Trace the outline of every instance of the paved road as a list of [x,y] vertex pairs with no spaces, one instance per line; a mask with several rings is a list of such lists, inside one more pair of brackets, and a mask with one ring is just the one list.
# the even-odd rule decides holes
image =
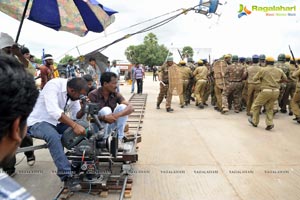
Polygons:
[[[275,130],[265,131],[264,114],[259,125],[256,129],[248,124],[245,112],[237,114],[231,111],[228,115],[223,115],[213,110],[212,105],[201,110],[192,105],[182,110],[179,106],[179,100],[177,96],[173,97],[173,103],[174,113],[167,113],[163,107],[159,111],[155,109],[156,99],[158,91],[158,82],[153,82],[151,77],[146,77],[144,84],[144,90],[148,95],[146,110],[142,132],[142,142],[139,149],[139,162],[134,166],[135,170],[133,177],[133,194],[131,199],[136,200],[231,200],[300,200],[300,126],[294,122],[290,116],[279,113],[275,118]],[[61,183],[54,173],[55,167],[47,150],[36,151],[37,161],[34,167],[28,167],[25,161],[21,162],[16,168],[20,173],[14,178],[27,188],[38,199],[49,200],[53,198],[60,188]],[[81,193],[76,195],[71,199],[99,199],[99,197]],[[130,98],[130,85],[123,85],[121,91],[125,97]],[[118,194],[110,194],[107,199],[118,199]],[[24,154],[19,154],[18,161],[22,158]]]

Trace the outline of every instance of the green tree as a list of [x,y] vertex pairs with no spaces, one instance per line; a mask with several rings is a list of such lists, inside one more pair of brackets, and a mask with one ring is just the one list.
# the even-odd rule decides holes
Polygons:
[[182,51],[182,54],[184,58],[190,58],[188,57],[192,58],[194,54],[193,48],[189,46],[185,46]]
[[128,47],[125,51],[125,55],[126,55],[128,61],[132,63],[139,63],[150,66],[158,65],[162,65],[164,62],[168,54],[168,50],[164,45],[160,45],[158,44],[158,40],[155,34],[151,33],[150,33],[146,36],[145,36],[143,44],[138,45],[136,46],[132,45]]
[[34,57],[34,61],[39,64],[42,64],[42,59]]
[[75,59],[73,56],[67,54],[58,62],[61,64],[67,64],[70,59],[76,60]]

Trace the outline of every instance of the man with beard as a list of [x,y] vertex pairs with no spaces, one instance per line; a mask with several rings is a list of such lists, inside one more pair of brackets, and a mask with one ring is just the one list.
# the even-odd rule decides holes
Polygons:
[[80,95],[86,95],[88,90],[87,82],[82,78],[74,78],[69,80],[60,78],[56,78],[49,81],[40,93],[36,104],[28,119],[28,133],[32,136],[46,141],[51,155],[57,168],[57,174],[61,180],[65,182],[65,187],[72,191],[76,191],[81,189],[80,184],[75,182],[72,178],[71,166],[64,152],[64,149],[61,142],[61,138],[62,134],[67,128],[71,127],[76,135],[85,135],[86,133],[85,128],[79,124],[73,121],[73,120],[81,118],[84,114],[83,108],[81,108],[79,100]]
[[[28,74],[17,60],[9,56],[0,55],[0,97],[0,108],[1,112],[0,119],[0,168],[6,165],[14,156],[19,145],[21,144],[22,140],[26,135],[27,126],[26,124],[27,118],[34,106],[38,95],[38,90],[36,89],[34,80],[32,75]],[[33,200],[34,198],[22,187],[4,173],[0,172],[0,199],[8,199]]]
[[41,89],[43,89],[47,82],[54,78],[54,71],[53,62],[53,58],[51,54],[45,54],[44,58],[43,59],[45,62],[45,64],[40,67],[41,84]]

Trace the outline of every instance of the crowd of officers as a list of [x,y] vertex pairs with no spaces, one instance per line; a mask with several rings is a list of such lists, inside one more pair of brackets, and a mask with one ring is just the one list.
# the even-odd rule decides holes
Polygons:
[[300,124],[300,70],[298,67],[300,63],[300,58],[295,59],[288,55],[280,54],[276,60],[272,57],[267,57],[264,55],[256,55],[246,58],[228,54],[210,64],[204,59],[194,63],[191,57],[187,59],[187,64],[183,59],[177,64],[175,64],[172,57],[168,57],[166,62],[160,67],[159,71],[160,91],[157,100],[156,108],[160,110],[160,105],[165,97],[166,101],[166,111],[170,112],[174,111],[171,106],[172,95],[177,94],[180,100],[180,107],[183,108],[189,105],[193,100],[198,108],[204,109],[210,96],[211,103],[216,111],[226,114],[232,109],[236,114],[246,109],[246,113],[249,117],[248,122],[256,128],[259,122],[259,116],[263,111],[266,115],[266,130],[274,129],[273,116],[278,112],[287,113],[291,116],[295,115],[294,119]]

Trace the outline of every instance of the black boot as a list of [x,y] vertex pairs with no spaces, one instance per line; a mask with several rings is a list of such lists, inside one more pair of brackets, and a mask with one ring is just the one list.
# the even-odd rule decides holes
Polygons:
[[160,109],[160,104],[157,104],[156,109]]
[[269,130],[270,130],[274,128],[274,125],[269,125],[264,129]]
[[204,108],[204,105],[201,103],[199,103],[198,106],[201,110],[202,109]]
[[171,108],[166,108],[166,111],[169,112],[173,112],[175,110]]

